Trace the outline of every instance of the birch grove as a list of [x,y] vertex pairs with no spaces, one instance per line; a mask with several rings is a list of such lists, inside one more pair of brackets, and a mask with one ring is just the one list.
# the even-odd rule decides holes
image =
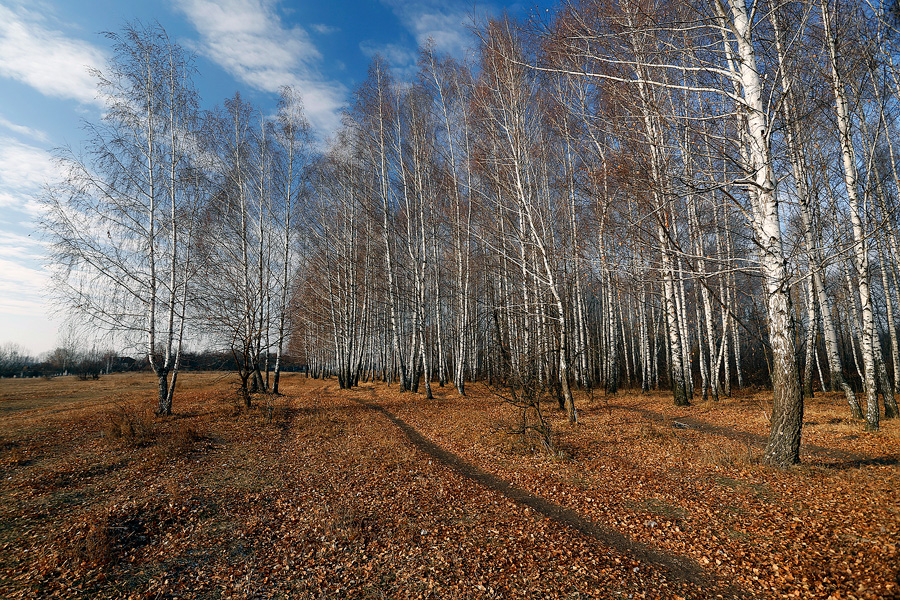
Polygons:
[[195,332],[233,355],[246,405],[257,392],[278,392],[279,375],[288,357],[313,377],[335,376],[343,389],[376,379],[431,398],[436,386],[451,385],[463,397],[476,381],[521,397],[526,389],[558,404],[569,423],[578,423],[578,390],[665,390],[674,404],[719,400],[751,384],[773,389],[763,409],[771,427],[764,462],[781,467],[798,462],[805,396],[838,390],[850,416],[872,431],[897,414],[900,300],[897,121],[900,107],[896,19],[873,5],[834,0],[625,0],[579,0],[563,4],[548,22],[490,21],[479,26],[470,63],[439,54],[430,44],[420,50],[417,72],[404,81],[378,56],[346,107],[342,126],[317,145],[302,112],[302,89],[284,89],[278,114],[268,116],[236,94],[217,110],[201,113],[191,83],[191,61],[158,30],[127,29],[110,73],[99,78],[112,109],[102,124],[90,126],[87,153],[63,152],[69,181],[47,192],[47,225],[59,263],[60,296],[104,326],[140,340],[160,381],[160,412],[169,412],[181,339]]
[[[420,382],[444,381],[440,368],[450,369],[461,394],[468,379],[494,383],[529,372],[576,422],[573,386],[600,386],[615,394],[619,380],[646,390],[668,385],[677,404],[689,403],[695,391],[714,400],[754,380],[774,387],[766,461],[780,466],[798,462],[804,395],[801,372],[807,373],[806,394],[813,393],[812,371],[818,369],[820,386],[843,390],[854,416],[861,416],[856,395],[865,392],[869,428],[877,428],[878,393],[888,412],[893,405],[893,361],[883,360],[880,345],[895,340],[896,265],[887,249],[895,240],[895,217],[891,208],[897,184],[887,147],[894,101],[886,68],[855,85],[879,87],[881,112],[837,106],[842,118],[834,119],[823,102],[811,102],[806,86],[823,91],[813,72],[829,67],[840,99],[839,52],[821,53],[814,45],[828,39],[827,4],[777,3],[765,11],[737,0],[726,3],[619,3],[588,1],[567,5],[548,27],[497,20],[481,28],[478,61],[469,67],[441,60],[425,48],[417,84],[400,91],[378,61],[353,119],[368,125],[342,134],[346,143],[366,147],[372,169],[360,177],[356,213],[380,233],[355,265],[361,279],[383,282],[357,294],[383,295],[382,316],[368,321],[388,325],[388,331],[370,330],[372,351],[359,367],[416,390]],[[850,215],[851,237],[822,216],[836,212]],[[853,52],[874,52],[861,31],[848,32]],[[877,287],[882,308],[875,320],[876,301],[866,301]],[[852,266],[851,299],[841,279]],[[856,128],[868,139],[854,138],[853,119],[866,120]],[[462,80],[471,80],[469,91],[449,87]],[[840,322],[835,309],[859,322]],[[858,375],[846,370],[848,362],[861,365]]]

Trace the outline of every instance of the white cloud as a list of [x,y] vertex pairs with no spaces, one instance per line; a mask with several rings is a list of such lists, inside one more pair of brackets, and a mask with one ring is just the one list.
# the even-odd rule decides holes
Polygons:
[[42,149],[22,143],[9,137],[0,137],[0,191],[32,191],[40,189],[45,182],[54,178],[58,173],[52,157],[48,152]]
[[49,141],[49,136],[43,131],[14,123],[1,116],[0,117],[0,126],[20,135],[33,139],[37,141],[45,142]]
[[339,27],[322,24],[314,24],[310,26],[313,30],[320,34],[325,35],[336,33],[340,31]]
[[[41,266],[45,259],[42,246],[32,242],[30,237],[21,245],[17,239],[9,239],[5,236],[0,242],[5,251],[0,256],[0,337],[0,343],[7,342],[18,343],[35,354],[49,350],[55,345],[56,332],[59,325],[47,300],[51,278],[46,269]],[[14,244],[14,249],[10,250],[5,244]]]
[[50,279],[48,273],[42,268],[31,264],[37,264],[44,259],[42,255],[33,254],[30,261],[24,261],[18,258],[10,259],[0,256],[0,287],[3,291],[0,295],[0,313],[36,316],[48,313],[45,298],[48,288]]
[[59,173],[51,155],[46,151],[20,142],[8,137],[0,137],[0,208],[18,210],[33,216],[40,210],[36,198],[46,183],[55,181],[58,177]]
[[418,54],[416,50],[403,45],[390,43],[384,44],[377,44],[371,41],[367,40],[360,43],[359,47],[363,54],[371,59],[377,55],[383,58],[391,67],[395,76],[400,80],[408,81],[415,77]]
[[311,41],[308,33],[300,27],[286,27],[275,9],[274,0],[179,0],[178,6],[192,23],[201,37],[198,50],[239,80],[258,89],[269,92],[277,92],[282,86],[291,85],[300,91],[309,120],[318,131],[329,134],[341,123],[339,113],[347,96],[347,89],[338,82],[326,80],[318,71],[317,66],[322,61],[322,55]]
[[41,23],[41,18],[34,13],[20,9],[16,11],[9,7],[0,5],[0,75],[24,83],[49,96],[74,99],[83,103],[100,103],[95,97],[97,85],[87,71],[91,67],[100,68],[106,61],[106,56],[100,49],[85,41],[67,37],[64,33],[44,27]]
[[415,62],[417,58],[417,52],[411,48],[398,44],[386,43],[388,44],[377,44],[367,40],[360,43],[360,50],[369,58],[379,55],[393,65],[400,66]]
[[26,349],[31,356],[38,356],[58,346],[58,330],[62,325],[60,320],[45,313],[40,315],[28,316],[16,315],[3,325],[4,341],[9,341],[17,343]]
[[472,39],[469,29],[473,21],[473,4],[459,1],[423,0],[381,0],[384,4],[392,9],[395,14],[414,37],[418,45],[423,45],[432,39],[435,50],[460,57],[472,46]]
[[32,221],[41,211],[36,198],[44,184],[58,178],[58,172],[49,153],[39,148],[25,144],[9,137],[0,137],[0,206],[4,217],[13,219],[0,223],[0,238],[0,331],[4,331],[7,339],[14,339],[30,347],[25,337],[8,338],[21,318],[30,318],[36,320],[46,317],[48,311],[44,296],[48,285],[49,277],[42,265],[46,262],[46,244],[36,235],[27,235],[34,227],[33,221],[22,223],[19,214]]
[[27,260],[32,260],[36,258],[43,258],[45,245],[42,241],[35,236],[5,231],[0,233],[0,259]]

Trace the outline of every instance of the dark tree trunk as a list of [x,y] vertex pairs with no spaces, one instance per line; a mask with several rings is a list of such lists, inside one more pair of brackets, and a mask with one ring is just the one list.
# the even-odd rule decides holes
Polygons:
[[158,405],[157,414],[163,416],[170,416],[172,412],[172,403],[168,391],[168,369],[161,369],[157,372],[158,388]]

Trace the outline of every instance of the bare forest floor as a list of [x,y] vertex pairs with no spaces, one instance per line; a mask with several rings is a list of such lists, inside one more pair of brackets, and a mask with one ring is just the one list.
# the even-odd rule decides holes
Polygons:
[[733,398],[676,409],[665,394],[577,395],[581,423],[573,428],[550,403],[545,407],[554,427],[555,455],[532,448],[533,440],[508,435],[517,413],[481,385],[472,385],[469,398],[459,399],[452,388],[435,388],[438,398],[432,401],[379,384],[341,392],[334,380],[318,381],[291,374],[283,383],[283,397],[259,396],[255,410],[240,410],[232,379],[218,374],[183,374],[173,418],[152,417],[153,382],[148,375],[110,375],[97,380],[0,380],[0,598],[762,598],[900,598],[900,493],[900,423],[887,421],[880,433],[863,433],[838,395],[819,395],[807,404],[801,466],[782,472],[758,465],[767,428],[765,393],[742,393]]

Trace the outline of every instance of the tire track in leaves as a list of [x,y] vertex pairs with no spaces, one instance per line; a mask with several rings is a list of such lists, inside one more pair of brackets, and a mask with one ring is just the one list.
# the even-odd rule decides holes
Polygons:
[[433,442],[384,407],[366,400],[354,398],[357,403],[384,416],[396,426],[416,448],[465,477],[491,490],[499,493],[516,503],[527,507],[559,524],[572,529],[609,547],[616,551],[663,570],[676,580],[698,586],[715,597],[734,598],[751,598],[751,595],[729,583],[720,581],[690,559],[657,549],[635,540],[611,528],[604,526],[585,518],[573,510],[548,501],[487,472]]

